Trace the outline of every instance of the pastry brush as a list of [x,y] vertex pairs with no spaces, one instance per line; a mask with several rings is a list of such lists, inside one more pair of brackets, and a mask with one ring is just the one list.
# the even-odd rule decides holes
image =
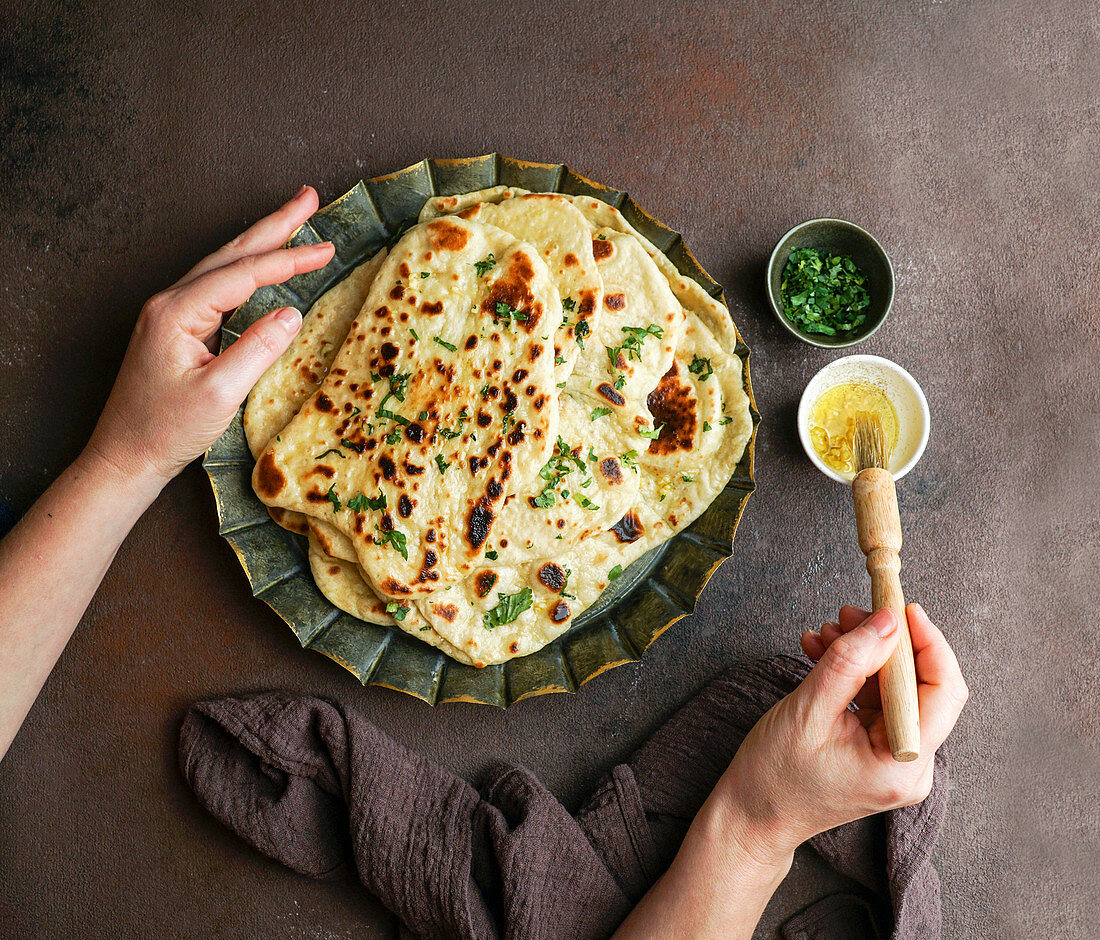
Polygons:
[[900,554],[902,535],[895,484],[892,476],[886,469],[887,455],[882,424],[877,413],[856,412],[853,456],[856,473],[853,483],[854,506],[860,548],[864,554],[872,588],[872,610],[890,608],[899,620],[899,641],[889,659],[879,672],[879,684],[884,718],[892,754],[896,762],[912,761],[919,756],[920,729],[914,657],[905,611],[905,604],[900,578]]

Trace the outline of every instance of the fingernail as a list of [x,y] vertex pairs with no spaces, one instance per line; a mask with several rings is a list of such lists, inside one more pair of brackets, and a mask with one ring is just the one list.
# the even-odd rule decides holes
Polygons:
[[300,197],[307,192],[309,186],[303,185],[296,193],[291,199],[296,199]]
[[881,638],[886,638],[893,634],[898,626],[898,619],[889,608],[884,608],[877,611],[865,620],[861,626],[874,631]]
[[275,319],[284,325],[290,332],[295,333],[299,330],[302,322],[302,315],[297,309],[288,307],[280,310],[275,314]]

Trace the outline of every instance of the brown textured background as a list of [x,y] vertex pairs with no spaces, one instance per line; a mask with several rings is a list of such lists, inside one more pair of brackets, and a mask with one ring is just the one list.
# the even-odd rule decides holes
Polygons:
[[[5,2],[0,13],[0,200],[0,495],[22,511],[86,441],[143,299],[308,181],[330,200],[359,180],[423,158],[491,152],[568,165],[629,193],[684,238],[726,290],[737,322],[753,350],[754,382],[764,421],[757,449],[758,481],[730,560],[714,577],[695,616],[676,624],[639,664],[616,669],[572,696],[543,697],[504,712],[467,706],[430,708],[400,694],[362,687],[325,658],[300,652],[289,630],[250,594],[231,550],[217,537],[212,498],[202,470],[191,466],[138,523],[0,770],[0,937],[388,937],[391,921],[354,885],[309,882],[249,851],[199,810],[175,770],[174,743],[183,707],[198,697],[272,687],[311,690],[361,704],[395,737],[472,777],[494,756],[528,764],[571,804],[688,693],[727,662],[793,648],[800,630],[867,596],[846,492],[817,474],[799,450],[792,415],[805,381],[836,354],[799,345],[772,320],[762,293],[762,266],[777,237],[798,220],[835,213],[879,234],[897,266],[897,301],[890,322],[858,351],[888,355],[911,370],[930,397],[934,427],[926,456],[900,489],[907,532],[906,583],[952,637],[974,693],[954,738],[954,798],[940,857],[947,937],[1097,937],[1100,660],[1096,653],[1100,375],[1097,254],[1100,213],[1100,7],[1095,3],[717,3],[488,4],[403,2],[96,5]],[[813,858],[803,858],[769,910],[767,925],[836,886]]]

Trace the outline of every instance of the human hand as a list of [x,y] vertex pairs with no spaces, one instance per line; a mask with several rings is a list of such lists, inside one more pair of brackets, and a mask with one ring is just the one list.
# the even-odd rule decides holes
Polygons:
[[[935,752],[951,732],[969,694],[952,649],[918,604],[909,604],[906,611],[915,656],[921,733],[921,757],[906,764],[892,760],[875,675],[890,655],[898,639],[896,615],[885,609],[871,615],[852,607],[842,607],[837,623],[825,624],[820,633],[808,632],[801,637],[804,652],[818,663],[801,685],[766,713],[747,736],[713,795],[722,802],[737,808],[739,833],[751,832],[754,848],[777,859],[788,856],[798,844],[818,833],[868,815],[920,802],[930,793]],[[853,700],[858,708],[853,712],[847,708]]]
[[141,311],[116,382],[84,454],[135,486],[144,481],[154,493],[220,436],[255,383],[301,329],[301,312],[283,307],[262,317],[220,356],[214,353],[224,314],[242,304],[257,289],[324,266],[335,254],[330,242],[284,249],[280,246],[317,210],[319,197],[311,187],[303,187],[293,199],[196,265],[179,282],[151,298]]

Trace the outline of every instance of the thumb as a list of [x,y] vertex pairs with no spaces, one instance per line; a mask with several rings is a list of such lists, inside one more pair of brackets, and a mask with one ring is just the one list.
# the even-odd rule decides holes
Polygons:
[[831,644],[803,682],[799,692],[807,697],[811,721],[832,722],[845,711],[869,678],[882,668],[897,643],[899,620],[891,610],[883,608],[868,617],[859,626],[838,638]]
[[238,339],[207,366],[223,394],[239,404],[267,369],[277,360],[301,329],[303,315],[293,307],[284,307],[269,313],[250,326]]

